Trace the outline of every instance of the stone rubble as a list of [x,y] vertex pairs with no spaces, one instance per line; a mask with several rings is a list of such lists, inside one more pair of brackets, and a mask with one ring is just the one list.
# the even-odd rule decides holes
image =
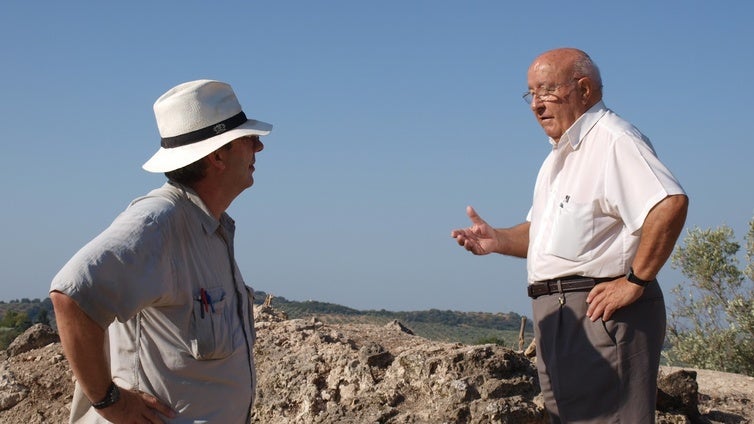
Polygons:
[[[252,422],[261,424],[388,423],[392,424],[493,423],[537,424],[548,422],[539,391],[534,363],[523,354],[497,345],[468,345],[431,341],[415,335],[405,325],[396,321],[383,326],[360,324],[326,324],[317,319],[288,319],[285,313],[267,305],[255,307],[257,342],[255,348],[258,378],[257,397]],[[29,329],[0,354],[0,423],[66,423],[68,419],[73,390],[73,377],[56,334],[48,327],[38,325]],[[661,375],[658,424],[685,423],[754,423],[754,378],[725,374],[724,388],[737,387],[735,392],[710,393],[696,381],[696,372],[677,370],[667,375]],[[707,379],[715,373],[705,371],[702,375]]]

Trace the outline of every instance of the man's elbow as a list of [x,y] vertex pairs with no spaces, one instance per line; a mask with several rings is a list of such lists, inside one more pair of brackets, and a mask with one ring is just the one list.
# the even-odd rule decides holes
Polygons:
[[664,199],[663,203],[668,203],[667,207],[670,212],[674,218],[673,221],[682,226],[686,223],[685,222],[688,210],[689,203],[689,199],[687,195],[683,194],[679,194],[677,195],[672,195]]
[[648,221],[645,222],[645,228],[651,221],[651,225],[656,226],[673,235],[674,240],[679,236],[682,229],[685,224],[689,202],[689,198],[684,194],[672,195],[666,197],[653,208],[648,217]]
[[49,294],[50,299],[52,303],[53,307],[56,312],[60,311],[61,312],[71,307],[71,303],[76,303],[66,294],[57,290],[52,290]]
[[60,316],[66,319],[74,319],[78,320],[88,316],[84,312],[77,302],[67,294],[57,290],[50,291],[50,297],[56,316]]

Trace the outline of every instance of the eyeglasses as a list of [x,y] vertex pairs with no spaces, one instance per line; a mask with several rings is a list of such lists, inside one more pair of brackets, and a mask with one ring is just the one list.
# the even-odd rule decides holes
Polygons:
[[[522,98],[527,104],[531,105],[535,97],[541,102],[553,102],[558,100],[562,97],[555,94],[558,88],[568,85],[573,85],[574,82],[579,80],[582,78],[575,78],[570,81],[566,83],[563,83],[550,86],[545,86],[541,87],[536,91],[528,91],[523,94]],[[565,95],[569,93],[565,93]]]

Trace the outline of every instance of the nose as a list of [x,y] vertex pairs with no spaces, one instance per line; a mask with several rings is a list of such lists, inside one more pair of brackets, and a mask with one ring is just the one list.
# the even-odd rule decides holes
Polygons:
[[534,114],[538,116],[544,114],[546,110],[546,102],[543,101],[536,96],[534,96],[530,105],[530,109],[532,110]]
[[261,152],[264,148],[264,144],[263,143],[259,137],[254,137],[253,139],[252,137],[253,143],[253,149],[255,153]]
[[530,106],[532,110],[536,110],[539,106],[540,105],[544,103],[537,95],[533,95],[532,98],[530,105]]

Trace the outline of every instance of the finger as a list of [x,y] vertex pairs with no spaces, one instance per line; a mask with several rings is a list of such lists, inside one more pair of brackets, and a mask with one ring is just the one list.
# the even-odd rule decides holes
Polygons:
[[606,308],[602,315],[602,319],[603,321],[607,321],[611,318],[612,314],[616,311],[614,309],[610,309]]
[[[145,393],[141,394],[145,404],[150,408],[170,418],[174,418],[176,416],[176,412],[171,408],[161,402],[155,397]],[[162,422],[161,420],[158,422]]]
[[608,321],[618,307],[616,305],[614,301],[608,301],[608,299],[604,299],[602,303],[602,311],[594,317],[596,320],[602,317],[602,321]]
[[472,222],[473,224],[480,225],[485,224],[485,221],[480,217],[472,206],[467,206],[466,211],[467,215]]
[[462,237],[466,236],[466,230],[464,229],[456,229],[451,231],[451,237],[456,238]]
[[164,422],[155,411],[149,410],[144,415],[144,417],[147,421],[148,422],[152,424],[164,424]]
[[590,291],[586,299],[586,302],[591,304],[597,296],[603,292],[605,287],[604,283],[594,286]]
[[595,311],[590,315],[588,315],[588,317],[591,322],[595,322],[596,321],[600,318],[603,313],[604,309],[600,307],[599,308],[595,308]]
[[590,303],[586,313],[587,318],[589,318],[593,322],[599,318],[602,313],[604,308],[601,300],[596,296],[591,303]]
[[453,236],[457,242],[461,245],[463,245],[463,242],[468,239],[468,234],[463,230],[455,230]]

